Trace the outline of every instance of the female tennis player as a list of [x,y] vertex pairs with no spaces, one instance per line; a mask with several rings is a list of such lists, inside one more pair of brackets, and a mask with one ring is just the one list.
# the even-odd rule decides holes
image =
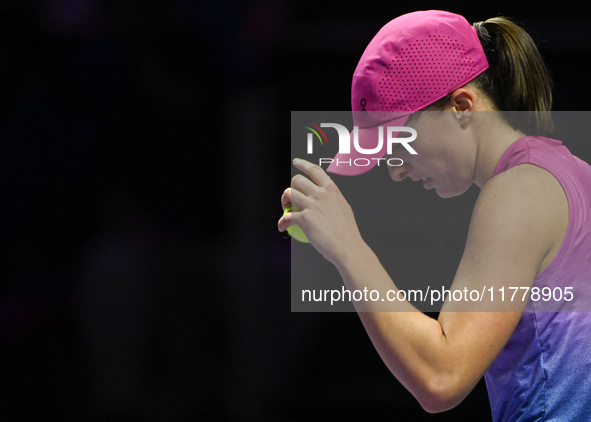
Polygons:
[[[494,18],[471,26],[463,17],[439,10],[404,14],[385,25],[367,47],[355,71],[352,86],[352,107],[361,145],[375,148],[377,128],[391,121],[414,128],[419,136],[411,144],[417,155],[399,147],[395,153],[404,163],[389,170],[395,182],[409,177],[446,198],[461,194],[475,183],[481,190],[471,218],[466,246],[451,289],[518,288],[530,292],[528,301],[480,302],[470,309],[480,312],[460,312],[448,298],[437,320],[418,312],[372,312],[371,304],[357,309],[370,338],[389,369],[428,412],[440,412],[460,404],[484,374],[495,421],[591,421],[591,315],[576,310],[567,296],[547,302],[539,299],[544,286],[586,301],[591,281],[591,166],[572,155],[560,141],[540,136],[552,128],[550,78],[534,42],[525,31],[505,18]],[[309,177],[297,174],[280,199],[283,207],[291,201],[300,211],[285,214],[278,222],[280,232],[292,224],[300,225],[316,250],[337,267],[348,290],[396,290],[396,280],[391,279],[360,234],[351,208],[326,171],[308,161],[295,159],[293,164]],[[327,171],[352,176],[368,171],[371,166],[341,165],[350,158],[385,158],[386,147],[372,155],[339,154]],[[528,118],[510,119],[499,111],[524,111]],[[398,302],[396,310],[406,311],[415,309],[407,302]]]

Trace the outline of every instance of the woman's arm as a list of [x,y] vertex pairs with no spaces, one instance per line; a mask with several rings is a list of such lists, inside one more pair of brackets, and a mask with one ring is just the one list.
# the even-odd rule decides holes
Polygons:
[[[358,312],[378,352],[390,370],[428,412],[438,412],[454,407],[466,397],[506,344],[521,317],[526,302],[505,302],[501,308],[498,302],[480,302],[472,310],[480,312],[459,312],[454,303],[446,302],[438,321],[418,312]],[[560,247],[568,222],[568,204],[561,186],[549,172],[532,165],[520,165],[490,180],[483,188],[474,210],[465,250],[451,289],[494,287],[531,287],[536,274],[548,265]],[[279,223],[280,231],[292,223],[302,227],[313,245],[337,267],[348,289],[395,290],[395,285],[369,247],[361,239],[350,208],[330,178],[319,167],[304,161],[297,165],[317,183],[295,176],[291,189],[284,194],[284,203],[292,201],[302,209],[301,213],[288,214]],[[397,303],[400,311],[415,310],[409,302]],[[432,280],[433,284],[443,284],[438,280]],[[357,308],[364,311],[372,308]]]

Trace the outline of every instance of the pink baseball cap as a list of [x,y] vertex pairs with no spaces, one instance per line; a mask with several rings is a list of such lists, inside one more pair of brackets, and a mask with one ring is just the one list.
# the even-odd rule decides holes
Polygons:
[[[411,114],[433,103],[466,84],[487,69],[489,65],[475,29],[462,16],[448,12],[432,10],[415,12],[403,15],[389,22],[379,31],[366,48],[353,75],[351,97],[354,126],[358,126],[358,141],[361,148],[376,149],[380,125],[403,126]],[[386,153],[386,141],[381,150],[373,154],[362,154],[352,147],[350,154],[337,154],[327,171],[335,174],[353,176],[362,174],[373,168]],[[354,165],[357,158],[364,158],[363,165]],[[351,132],[351,144],[353,144],[353,132]]]

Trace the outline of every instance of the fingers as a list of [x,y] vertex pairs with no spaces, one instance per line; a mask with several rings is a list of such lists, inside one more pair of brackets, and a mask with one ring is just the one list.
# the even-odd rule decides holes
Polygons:
[[305,194],[302,193],[300,189],[292,188],[291,187],[286,189],[282,195],[281,200],[281,206],[284,211],[288,203],[292,203],[299,207],[298,208],[302,209],[306,206],[308,202]]
[[[301,204],[306,202],[306,197],[307,196],[296,190],[291,188],[287,188],[284,192],[281,199],[282,207],[284,211],[288,203],[291,203],[296,206],[301,210],[303,208]],[[292,223],[292,219],[293,217],[292,212],[285,213],[281,218],[278,223],[278,227],[279,231],[285,231]]]
[[295,193],[297,192],[305,196],[314,197],[319,188],[316,184],[306,177],[300,174],[296,174],[292,179],[291,184],[292,191],[291,192],[292,200],[295,195],[297,198],[291,202],[293,202],[302,208],[308,205],[304,202],[300,202],[305,199]]
[[[333,184],[332,179],[326,174],[322,168],[305,160],[299,159],[294,159],[294,166],[309,176],[313,181],[300,174],[295,175],[292,179],[291,186],[284,191],[281,198],[281,205],[284,210],[288,203],[292,203],[302,211],[306,209],[309,204],[308,196],[314,197],[317,190],[322,187]],[[292,223],[293,216],[291,212],[284,214],[278,222],[278,227],[279,231],[285,231]],[[293,224],[298,224],[296,220]]]
[[292,214],[293,213],[289,212],[283,215],[278,222],[278,230],[281,232],[285,231],[292,223]]
[[288,188],[283,192],[281,199],[281,204],[283,210],[287,205],[287,204],[291,202],[291,197],[292,187]]
[[300,211],[306,209],[309,203],[309,201],[307,195],[296,189],[292,189],[291,192],[291,203],[299,208]]
[[[294,159],[294,165],[308,175],[312,180],[301,174],[295,175],[292,179],[291,186],[293,190],[291,194],[293,196],[296,190],[302,193],[307,197],[312,198],[318,198],[319,193],[328,191],[333,192],[338,189],[333,181],[320,166],[311,163],[305,160],[299,159]],[[298,196],[295,200],[292,201],[302,209],[308,206],[309,202],[306,198]]]
[[[292,179],[291,188],[287,188],[282,195],[281,200],[282,209],[284,209],[288,202],[292,202],[291,198],[292,194],[292,188],[312,197],[315,189],[319,186],[323,186],[327,184],[332,183],[332,179],[326,174],[322,168],[305,160],[299,159],[294,159],[294,165],[312,178],[313,182],[306,177],[300,174],[295,175]],[[301,207],[304,204],[296,202],[297,205]]]
[[[291,212],[285,213],[279,220],[278,223],[278,230],[281,232],[285,231],[291,224]],[[284,212],[287,204],[291,202],[292,190],[291,188],[286,188],[281,197],[281,205]]]
[[305,160],[296,158],[293,162],[295,167],[307,174],[317,185],[323,187],[331,183],[333,183],[331,178],[327,174],[321,167],[310,162]]

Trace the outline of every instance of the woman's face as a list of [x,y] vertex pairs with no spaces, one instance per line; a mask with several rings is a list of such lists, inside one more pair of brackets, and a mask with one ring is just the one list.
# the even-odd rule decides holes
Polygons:
[[422,181],[425,189],[435,189],[440,197],[446,198],[462,194],[474,183],[476,158],[477,149],[469,136],[469,132],[461,127],[454,111],[424,111],[411,116],[405,125],[414,128],[417,132],[417,139],[411,143],[417,154],[412,156],[402,145],[397,146],[387,158],[399,158],[403,160],[403,165],[397,167],[389,166],[389,173],[393,180],[400,181],[407,177],[415,181]]

